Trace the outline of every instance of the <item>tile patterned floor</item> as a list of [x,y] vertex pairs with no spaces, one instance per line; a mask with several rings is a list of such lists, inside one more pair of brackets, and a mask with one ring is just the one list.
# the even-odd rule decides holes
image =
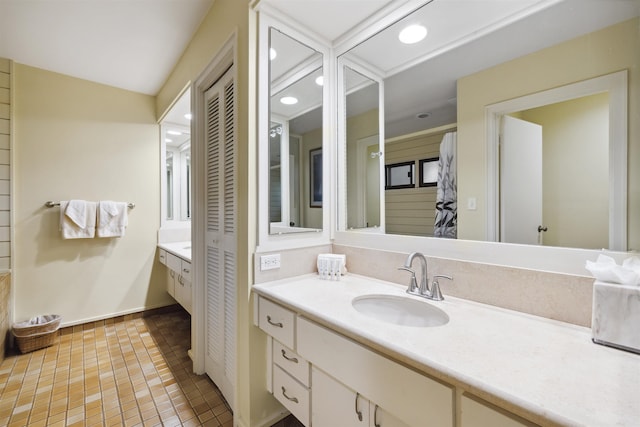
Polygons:
[[8,355],[0,367],[0,426],[215,426],[232,427],[232,412],[209,377],[194,375],[186,351],[190,346],[190,318],[186,312],[178,310],[167,313],[148,316],[130,315],[61,330],[57,345],[22,355]]

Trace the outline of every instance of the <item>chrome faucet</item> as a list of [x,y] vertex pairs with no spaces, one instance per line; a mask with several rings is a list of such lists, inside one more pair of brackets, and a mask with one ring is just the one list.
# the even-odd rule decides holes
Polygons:
[[[411,273],[410,283],[406,291],[407,293],[418,296],[437,301],[441,301],[445,298],[442,295],[437,278],[444,278],[452,280],[452,277],[444,275],[436,275],[434,278],[431,289],[429,288],[427,270],[427,261],[424,255],[419,252],[412,252],[407,258],[403,267],[399,267],[400,270],[404,270]],[[421,275],[419,285],[417,283],[415,272],[411,269],[414,258],[419,258],[421,265]]]
[[[407,294],[408,293],[416,295],[426,296],[430,294],[430,290],[428,284],[427,267],[427,263],[426,259],[422,253],[418,252],[412,252],[407,258],[403,267],[399,269],[412,272],[412,277],[411,282],[407,290]],[[416,286],[415,273],[411,269],[414,258],[418,258],[421,263],[421,275],[419,283],[419,287]]]

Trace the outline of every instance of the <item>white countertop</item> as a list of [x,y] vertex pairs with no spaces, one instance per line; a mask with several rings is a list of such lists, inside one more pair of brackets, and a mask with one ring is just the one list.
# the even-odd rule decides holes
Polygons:
[[183,242],[158,243],[158,247],[167,251],[187,261],[191,262],[191,241],[181,241]]
[[[326,281],[313,274],[253,286],[254,291],[284,305],[305,316],[426,373],[451,383],[541,425],[594,426],[640,426],[640,355],[591,343],[591,329],[446,296],[444,301],[436,302],[406,295],[404,286],[352,274],[343,277],[341,281]],[[398,326],[373,319],[357,312],[351,305],[352,298],[367,294],[386,294],[406,296],[435,305],[447,313],[450,319],[446,325],[435,327]]]

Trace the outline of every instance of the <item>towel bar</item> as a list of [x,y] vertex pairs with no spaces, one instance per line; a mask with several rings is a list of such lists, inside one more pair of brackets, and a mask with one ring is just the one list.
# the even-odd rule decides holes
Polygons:
[[[51,208],[56,206],[60,206],[60,202],[47,201],[45,204],[46,207]],[[131,209],[135,208],[135,203],[129,202],[128,204],[128,208]]]

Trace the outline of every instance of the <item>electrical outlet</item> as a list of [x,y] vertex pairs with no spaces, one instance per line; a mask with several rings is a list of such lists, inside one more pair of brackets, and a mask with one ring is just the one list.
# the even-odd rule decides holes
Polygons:
[[280,263],[281,259],[280,254],[272,254],[270,255],[262,255],[260,258],[260,270],[262,271],[280,268]]

